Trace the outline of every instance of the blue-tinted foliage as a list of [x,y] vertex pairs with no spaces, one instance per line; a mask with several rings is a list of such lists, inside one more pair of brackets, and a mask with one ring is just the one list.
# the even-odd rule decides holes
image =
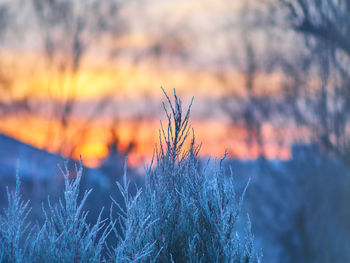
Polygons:
[[[195,137],[189,122],[191,105],[186,112],[182,112],[182,103],[174,91],[174,105],[165,93],[170,110],[163,103],[168,122],[166,129],[162,124],[159,135],[160,141],[154,160],[146,171],[144,187],[136,190],[135,196],[130,194],[130,182],[125,171],[122,183],[117,183],[117,187],[123,198],[123,203],[112,200],[110,219],[102,219],[102,210],[95,224],[91,225],[87,222],[88,211],[83,209],[91,190],[84,192],[81,197],[79,189],[82,173],[82,165],[77,166],[73,176],[66,165],[61,170],[65,183],[64,196],[56,204],[52,204],[48,197],[47,209],[42,209],[45,219],[43,224],[28,222],[27,218],[30,212],[29,203],[22,200],[20,193],[20,182],[17,174],[17,185],[14,192],[8,192],[8,207],[0,218],[0,262],[228,262],[247,263],[260,261],[254,250],[249,218],[247,221],[246,234],[244,238],[239,235],[237,224],[245,191],[237,198],[232,173],[226,174],[222,164],[224,158],[213,167],[201,167],[198,155],[200,147],[195,144]],[[117,242],[107,242],[107,237],[114,234]],[[118,210],[119,217],[113,218],[113,208]]]

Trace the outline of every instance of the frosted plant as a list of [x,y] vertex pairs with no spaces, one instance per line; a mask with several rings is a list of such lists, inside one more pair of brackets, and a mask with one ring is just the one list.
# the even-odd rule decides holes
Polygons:
[[[245,191],[240,196],[236,197],[232,172],[228,174],[224,171],[222,163],[225,157],[211,169],[207,165],[201,168],[198,154],[201,147],[196,145],[194,133],[189,123],[191,103],[187,111],[183,114],[181,101],[174,92],[175,101],[174,105],[164,91],[171,111],[163,104],[168,121],[167,128],[161,127],[159,134],[159,146],[156,150],[155,158],[146,170],[144,189],[138,189],[133,197],[130,193],[130,182],[127,177],[125,168],[122,184],[116,183],[123,198],[122,204],[112,199],[112,204],[110,221],[102,218],[102,209],[94,226],[87,223],[88,212],[83,209],[91,190],[85,191],[80,201],[80,183],[82,176],[82,164],[77,166],[75,175],[70,174],[67,163],[61,171],[65,181],[64,198],[53,206],[48,198],[48,210],[43,208],[45,221],[42,226],[27,223],[27,218],[30,211],[28,202],[23,202],[20,193],[20,183],[18,175],[15,192],[8,192],[8,208],[0,218],[0,262],[75,262],[209,262],[246,263],[259,262],[253,246],[254,239],[251,230],[249,218],[245,238],[240,237],[237,224]],[[106,239],[112,231],[118,239],[116,244],[106,246]],[[119,213],[118,221],[112,218],[113,205],[117,206]],[[188,139],[192,130],[192,140]]]
[[82,175],[82,164],[76,167],[76,177],[72,179],[66,162],[65,167],[61,171],[64,177],[65,184],[64,197],[64,202],[60,199],[58,204],[53,206],[48,198],[49,214],[43,209],[45,217],[45,222],[41,230],[40,246],[37,253],[43,262],[100,262],[104,261],[102,253],[104,248],[106,238],[111,230],[111,226],[106,220],[102,220],[101,216],[103,209],[101,211],[96,223],[92,226],[88,224],[86,220],[89,211],[83,211],[83,207],[91,191],[85,191],[81,201],[78,200],[79,194],[79,187]]
[[[196,146],[193,132],[188,151],[184,149],[191,130],[189,122],[191,103],[186,113],[182,113],[182,103],[174,91],[175,106],[164,91],[170,108],[170,113],[163,103],[168,121],[167,129],[161,124],[159,135],[160,142],[156,154],[155,164],[150,166],[146,173],[146,180],[143,192],[138,192],[134,203],[127,205],[127,212],[124,218],[127,228],[136,229],[127,237],[129,244],[136,244],[137,249],[153,247],[149,250],[136,262],[255,262],[259,260],[254,252],[253,243],[253,237],[250,231],[250,222],[248,221],[247,235],[244,241],[238,236],[236,224],[242,204],[244,193],[236,201],[232,173],[229,177],[224,173],[222,161],[212,170],[206,168],[201,169],[198,154],[201,146]],[[141,236],[138,234],[140,229],[144,229]],[[119,189],[125,192],[125,187]],[[147,222],[156,222],[150,223],[144,227]],[[123,195],[125,199],[126,192]]]
[[[135,196],[130,196],[130,182],[127,178],[126,170],[126,163],[125,165],[123,179],[123,184],[117,183],[118,188],[123,198],[123,204],[120,204],[112,198],[113,203],[117,206],[120,212],[119,217],[119,226],[122,230],[119,234],[115,227],[113,228],[118,240],[118,244],[110,253],[110,258],[112,258],[114,262],[138,262],[145,261],[150,255],[153,252],[154,242],[152,243],[147,241],[147,233],[156,221],[151,222],[150,217],[143,208],[140,203],[140,197],[142,193],[141,189],[137,189]],[[113,222],[112,216],[111,212],[111,221]],[[112,225],[116,226],[116,224]]]
[[8,207],[0,217],[0,262],[25,262],[27,256],[28,256],[31,244],[30,240],[31,234],[34,230],[34,226],[31,226],[27,219],[31,210],[29,207],[29,201],[23,201],[20,192],[20,181],[17,169],[16,176],[16,186],[15,191],[10,192],[8,188],[7,189]]
[[64,169],[61,169],[65,182],[64,199],[59,201],[57,205],[52,205],[48,198],[48,211],[43,209],[45,220],[44,224],[40,227],[36,224],[31,224],[26,221],[30,211],[28,202],[23,201],[20,194],[20,181],[18,175],[16,181],[16,188],[14,192],[8,191],[8,208],[4,211],[4,215],[0,216],[0,263],[14,262],[18,263],[53,262],[104,262],[108,260],[104,258],[103,252],[106,247],[106,238],[112,230],[112,224],[101,218],[102,209],[95,225],[90,226],[86,220],[89,211],[84,211],[83,207],[91,191],[91,190],[85,192],[80,202],[79,199],[79,188],[82,175],[82,164],[76,167],[76,171],[75,178],[72,179],[66,162]]

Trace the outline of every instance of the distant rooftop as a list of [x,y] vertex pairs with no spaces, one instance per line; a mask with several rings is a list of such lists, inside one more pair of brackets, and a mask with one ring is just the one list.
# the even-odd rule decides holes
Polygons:
[[57,175],[58,171],[57,165],[63,162],[64,158],[59,155],[53,154],[48,152],[44,150],[39,149],[27,144],[19,141],[3,134],[0,134],[0,177],[5,176],[14,176],[17,164],[19,164],[19,172],[22,177],[44,177],[53,176]]

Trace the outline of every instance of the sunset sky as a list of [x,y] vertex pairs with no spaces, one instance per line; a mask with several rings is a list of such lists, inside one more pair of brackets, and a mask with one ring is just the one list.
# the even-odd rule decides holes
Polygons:
[[[160,87],[164,87],[170,96],[174,88],[187,106],[193,95],[195,100],[192,110],[192,122],[199,142],[203,142],[202,154],[220,156],[227,148],[233,157],[256,158],[261,152],[253,145],[248,149],[246,143],[246,131],[238,125],[232,125],[229,117],[222,109],[221,100],[230,94],[234,94],[238,107],[246,96],[244,67],[245,55],[243,51],[246,26],[242,21],[250,21],[250,15],[241,14],[255,8],[260,12],[264,12],[255,1],[242,5],[244,1],[188,0],[137,0],[123,2],[119,11],[108,22],[118,24],[109,31],[100,33],[89,29],[90,24],[97,22],[94,11],[84,9],[82,4],[74,7],[76,14],[88,24],[80,36],[84,50],[76,70],[70,70],[72,62],[70,46],[71,36],[59,24],[52,27],[48,32],[53,41],[53,56],[49,58],[45,48],[45,28],[36,17],[32,7],[28,4],[22,5],[3,34],[0,51],[0,74],[8,81],[0,82],[0,100],[7,105],[16,102],[26,101],[29,111],[10,111],[1,117],[0,131],[37,147],[77,158],[81,154],[89,166],[96,166],[108,153],[108,144],[113,132],[119,136],[121,150],[132,141],[137,142],[129,160],[130,164],[140,164],[151,157],[158,136],[159,120],[164,118],[161,101],[165,99]],[[262,129],[266,144],[264,152],[268,158],[289,158],[289,147],[298,133],[290,127],[276,127],[271,123],[265,123]],[[281,73],[256,71],[254,95],[279,97],[280,87],[285,78]],[[264,51],[268,48],[274,48],[274,42],[267,46],[266,37],[250,26],[250,40],[257,43],[255,52],[259,63],[264,63]],[[290,48],[290,43],[280,43],[279,48]],[[108,11],[102,4],[101,13],[104,17]],[[68,118],[64,119],[67,112]]]

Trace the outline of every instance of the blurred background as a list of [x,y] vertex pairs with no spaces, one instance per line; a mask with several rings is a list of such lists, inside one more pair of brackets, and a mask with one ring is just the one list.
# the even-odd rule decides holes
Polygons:
[[194,95],[191,120],[198,142],[202,142],[201,156],[221,157],[228,150],[227,165],[231,166],[237,177],[238,189],[252,178],[246,197],[244,214],[249,213],[258,245],[263,251],[266,262],[350,262],[350,187],[349,183],[350,149],[350,0],[92,0],[0,0],[0,205],[6,204],[5,185],[13,185],[16,163],[24,182],[25,196],[33,200],[33,217],[47,195],[59,196],[61,181],[57,167],[65,159],[78,160],[81,155],[87,176],[83,187],[95,186],[93,202],[88,204],[92,210],[109,202],[109,193],[117,191],[114,182],[120,178],[125,157],[128,156],[129,176],[141,185],[145,166],[152,158],[158,138],[159,120],[165,117],[161,102],[165,100],[161,85],[170,96],[174,88],[187,106]]

